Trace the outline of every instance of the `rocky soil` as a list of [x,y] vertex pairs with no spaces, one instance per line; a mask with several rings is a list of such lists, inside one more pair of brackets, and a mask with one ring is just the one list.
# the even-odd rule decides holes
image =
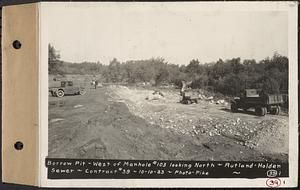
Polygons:
[[278,116],[270,115],[259,117],[253,114],[251,110],[247,112],[233,113],[229,110],[229,105],[225,100],[218,104],[214,101],[202,100],[197,104],[185,105],[179,103],[179,91],[167,89],[159,91],[164,95],[153,94],[153,89],[130,88],[122,86],[111,86],[89,91],[83,96],[68,96],[61,98],[49,97],[49,157],[64,158],[90,158],[113,159],[153,159],[176,160],[220,160],[243,161],[288,161],[288,116],[283,114]]

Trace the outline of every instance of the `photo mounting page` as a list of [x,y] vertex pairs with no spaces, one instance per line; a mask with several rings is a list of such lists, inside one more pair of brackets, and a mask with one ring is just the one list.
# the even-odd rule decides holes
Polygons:
[[41,138],[40,181],[42,186],[87,187],[292,187],[297,185],[298,172],[297,83],[297,2],[111,2],[48,2],[40,3],[41,59]]

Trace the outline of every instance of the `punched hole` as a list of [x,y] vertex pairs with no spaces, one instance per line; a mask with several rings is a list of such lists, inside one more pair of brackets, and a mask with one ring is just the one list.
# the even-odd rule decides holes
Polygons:
[[19,141],[15,143],[14,146],[16,150],[22,150],[24,146],[22,142]]
[[15,49],[20,49],[22,45],[20,41],[18,40],[13,41],[13,44],[12,44]]

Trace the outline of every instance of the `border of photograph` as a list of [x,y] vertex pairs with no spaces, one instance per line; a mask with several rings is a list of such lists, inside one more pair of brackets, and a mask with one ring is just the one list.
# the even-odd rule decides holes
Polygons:
[[[45,165],[45,159],[48,154],[48,47],[49,37],[47,21],[52,18],[48,18],[47,6],[64,5],[69,4],[65,2],[47,3],[39,3],[41,13],[40,18],[40,77],[40,88],[39,92],[40,98],[39,102],[40,104],[40,141],[39,146],[40,157],[39,170],[40,172],[39,179],[41,186],[50,187],[139,187],[226,187],[267,187],[266,182],[268,178],[251,179],[241,178],[236,178],[232,179],[226,178],[217,179],[209,178],[177,179],[67,179],[53,180],[47,179],[47,169]],[[274,10],[288,11],[288,39],[289,77],[289,100],[290,104],[289,111],[289,177],[280,179],[285,182],[279,187],[293,187],[297,186],[298,172],[298,65],[297,54],[298,50],[297,37],[297,2],[172,2],[172,4],[179,7],[183,5],[188,6],[192,6],[201,4],[201,9],[205,10],[224,11],[269,11]],[[141,7],[151,3],[147,2],[117,2],[120,3],[131,3]],[[101,2],[76,2],[83,5],[89,4],[91,6],[95,3]],[[163,5],[169,2],[155,2]]]

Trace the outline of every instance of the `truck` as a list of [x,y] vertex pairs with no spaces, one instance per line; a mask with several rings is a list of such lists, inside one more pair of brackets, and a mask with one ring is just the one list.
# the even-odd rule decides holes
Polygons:
[[60,81],[60,85],[57,87],[51,87],[49,88],[49,92],[52,96],[57,97],[62,97],[66,95],[84,95],[86,92],[85,88],[80,86],[81,85],[75,85],[73,81]]
[[246,111],[251,108],[254,108],[255,110],[256,115],[263,116],[264,116],[268,113],[275,115],[278,115],[280,112],[280,106],[284,103],[282,94],[269,94],[260,89],[245,89],[241,96],[237,97],[234,98],[231,102],[231,112],[236,112],[240,109],[244,109],[242,110]]

